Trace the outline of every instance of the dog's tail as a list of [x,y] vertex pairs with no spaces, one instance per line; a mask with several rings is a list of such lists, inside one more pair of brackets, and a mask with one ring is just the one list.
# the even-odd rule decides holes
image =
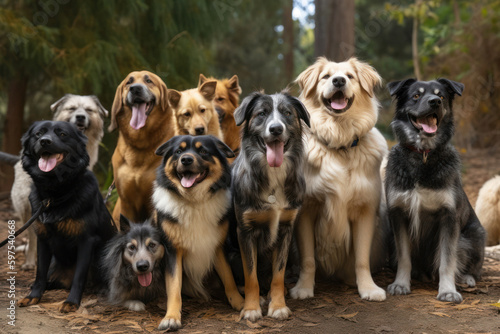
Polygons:
[[20,159],[20,157],[19,156],[0,151],[0,162],[14,166]]

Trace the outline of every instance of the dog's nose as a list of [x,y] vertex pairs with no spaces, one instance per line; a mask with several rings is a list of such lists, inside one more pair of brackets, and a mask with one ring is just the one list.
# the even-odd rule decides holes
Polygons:
[[41,146],[44,146],[52,144],[52,139],[50,137],[46,136],[45,136],[41,138],[40,141]]
[[196,135],[203,135],[205,131],[205,128],[203,127],[196,127],[195,129]]
[[333,85],[338,88],[343,87],[346,83],[346,81],[344,77],[338,76],[340,77],[334,77],[332,80]]
[[276,125],[271,125],[269,129],[270,133],[275,136],[281,135],[283,132],[283,126],[279,124],[274,124]]
[[133,84],[135,85],[131,85],[129,89],[131,93],[139,93],[141,92],[143,87],[142,86],[141,84]]
[[182,165],[183,165],[187,166],[192,164],[194,161],[193,157],[190,155],[185,155],[181,157],[181,161]]
[[431,108],[435,108],[439,107],[442,103],[442,102],[441,98],[437,97],[432,97],[434,98],[429,99],[428,103]]
[[146,260],[139,260],[136,265],[137,269],[141,272],[144,272],[148,270],[150,265],[149,266],[149,262]]
[[77,115],[76,118],[77,121],[80,122],[84,122],[86,118],[84,115]]

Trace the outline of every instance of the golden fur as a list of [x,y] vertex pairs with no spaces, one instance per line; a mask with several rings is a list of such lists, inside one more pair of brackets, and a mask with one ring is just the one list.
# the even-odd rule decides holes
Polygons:
[[[388,148],[385,140],[378,130],[374,127],[377,120],[379,103],[374,95],[374,87],[381,83],[381,78],[372,67],[353,58],[345,62],[339,63],[330,62],[325,58],[320,58],[298,76],[297,81],[301,89],[300,98],[309,112],[311,125],[310,131],[306,131],[305,139],[307,143],[305,172],[306,180],[306,194],[297,228],[298,241],[301,252],[301,270],[299,282],[291,291],[292,297],[301,299],[313,296],[316,262],[327,274],[336,276],[349,282],[356,282],[361,298],[371,300],[385,300],[386,296],[385,291],[377,286],[373,281],[370,270],[370,255],[372,241],[378,220],[377,216],[381,202],[382,186],[379,170],[382,159],[387,153]],[[352,106],[342,113],[335,113],[326,107],[324,99],[332,98],[333,90],[332,77],[345,77],[345,97],[352,99]],[[350,147],[356,139],[360,139],[356,147]]]
[[[155,150],[174,135],[172,124],[172,112],[168,103],[167,87],[160,77],[148,71],[130,72],[117,88],[111,112],[111,123],[109,131],[119,128],[119,138],[112,159],[115,183],[119,198],[113,212],[113,219],[118,222],[121,213],[133,221],[143,221],[149,218],[153,210],[150,198],[152,194],[156,168],[160,165],[161,156],[155,155]],[[136,131],[129,125],[132,116],[131,109],[126,102],[127,95],[129,91],[129,81],[132,76],[135,82],[144,84],[155,97],[155,104],[147,119],[145,126]]]
[[500,176],[497,175],[485,183],[480,189],[475,208],[476,214],[487,233],[487,238],[486,245],[489,246],[500,244]]

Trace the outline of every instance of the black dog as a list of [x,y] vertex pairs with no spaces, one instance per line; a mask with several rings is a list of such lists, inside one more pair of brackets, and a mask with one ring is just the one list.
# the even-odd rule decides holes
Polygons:
[[439,274],[439,283],[438,300],[460,303],[463,297],[456,290],[455,279],[472,287],[479,278],[484,256],[485,232],[472,208],[462,187],[460,172],[460,160],[457,152],[450,142],[454,131],[454,120],[452,104],[455,95],[461,95],[464,88],[463,84],[445,79],[425,82],[409,79],[403,81],[393,82],[388,85],[391,95],[395,96],[397,103],[392,128],[399,142],[390,152],[386,173],[386,192],[389,216],[394,234],[397,252],[398,266],[395,282],[388,287],[389,294],[410,294],[410,280],[411,276],[432,278]]
[[116,232],[99,190],[97,181],[92,172],[88,170],[89,156],[86,150],[86,138],[75,125],[67,122],[40,121],[33,124],[22,139],[23,148],[22,165],[34,182],[30,197],[33,213],[47,200],[49,204],[48,207],[39,217],[35,225],[38,241],[37,250],[38,267],[37,265],[36,279],[28,296],[17,303],[22,307],[39,303],[45,290],[50,286],[71,287],[69,296],[60,308],[60,312],[72,312],[78,309],[89,272],[98,268],[98,262],[104,245]]

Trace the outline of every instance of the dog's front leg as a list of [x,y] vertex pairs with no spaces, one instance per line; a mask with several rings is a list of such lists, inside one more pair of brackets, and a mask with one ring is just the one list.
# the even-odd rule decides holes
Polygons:
[[21,308],[29,305],[33,305],[38,303],[46,289],[48,277],[48,273],[52,256],[52,253],[49,246],[48,242],[44,239],[38,237],[37,244],[37,263],[36,278],[34,283],[31,289],[31,293],[26,297],[20,300],[18,304]]
[[[303,209],[297,220],[296,234],[300,255],[301,266],[299,279],[295,286],[290,291],[291,297],[295,299],[305,299],[314,297],[315,273],[316,268],[315,259],[315,246],[314,225],[316,216],[310,208],[308,209]],[[306,208],[306,203],[304,203],[303,208]]]
[[257,274],[257,251],[255,241],[251,233],[243,234],[238,226],[238,239],[240,247],[245,279],[245,294],[244,307],[240,314],[240,318],[247,319],[251,321],[255,321],[263,317],[260,305],[260,301],[259,286]]
[[373,280],[370,269],[370,259],[371,245],[373,238],[375,226],[375,220],[376,214],[373,209],[372,209],[367,206],[360,209],[361,214],[357,218],[352,220],[353,241],[355,260],[355,266],[356,280],[359,294],[362,299],[374,301],[382,301],[386,299],[386,295],[385,290],[377,286]]
[[176,253],[175,266],[169,268],[168,265],[165,275],[167,298],[167,311],[158,328],[160,330],[168,330],[166,329],[175,330],[181,328],[181,317],[182,299],[181,295],[182,287],[182,259],[183,253],[182,249],[177,248]]
[[411,257],[411,247],[409,239],[409,230],[408,232],[410,218],[407,215],[401,208],[395,208],[389,210],[389,217],[391,224],[391,226],[394,236],[398,262],[396,278],[394,282],[388,286],[387,290],[392,295],[405,295],[410,293],[411,273],[412,268]]
[[233,308],[238,311],[242,310],[244,303],[244,299],[240,294],[235,283],[233,274],[231,270],[230,266],[228,262],[222,246],[217,249],[216,253],[215,268],[224,285],[226,297]]
[[441,221],[439,248],[436,256],[440,256],[435,263],[439,263],[439,287],[437,299],[442,301],[446,301],[456,303],[461,303],[463,299],[460,293],[457,292],[455,282],[455,278],[457,271],[457,248],[460,230],[459,232],[458,222],[453,218],[457,215],[444,208],[447,212],[439,216],[443,217]]
[[76,311],[79,307],[89,272],[90,266],[94,258],[96,244],[100,241],[99,237],[95,236],[93,237],[89,237],[84,240],[79,242],[75,272],[71,286],[70,293],[66,301],[62,305],[59,312],[67,313]]

